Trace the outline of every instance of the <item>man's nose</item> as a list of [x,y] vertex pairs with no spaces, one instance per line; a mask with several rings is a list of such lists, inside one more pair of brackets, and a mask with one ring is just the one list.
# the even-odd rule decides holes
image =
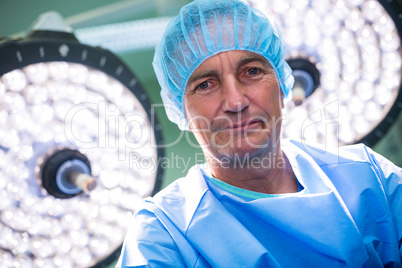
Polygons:
[[250,103],[248,98],[244,89],[237,80],[233,78],[228,78],[225,84],[223,97],[224,99],[224,103],[223,108],[225,112],[239,112],[245,109],[249,106]]

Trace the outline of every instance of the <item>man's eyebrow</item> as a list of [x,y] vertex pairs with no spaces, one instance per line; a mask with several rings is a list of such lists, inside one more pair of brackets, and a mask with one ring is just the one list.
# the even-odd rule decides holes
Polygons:
[[256,55],[251,55],[253,56],[248,56],[241,59],[238,64],[238,67],[240,67],[247,64],[248,63],[256,61],[261,63],[265,66],[272,68],[272,67],[268,61],[268,60],[263,57],[264,56]]
[[186,87],[192,84],[193,82],[203,78],[214,76],[217,76],[217,72],[214,70],[205,70],[207,71],[195,74],[193,73],[188,80]]

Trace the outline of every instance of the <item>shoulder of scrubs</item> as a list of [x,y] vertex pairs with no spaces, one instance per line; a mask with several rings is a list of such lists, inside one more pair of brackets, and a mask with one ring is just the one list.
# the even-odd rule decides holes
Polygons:
[[361,162],[365,162],[373,166],[380,164],[381,169],[387,173],[390,169],[392,173],[397,169],[397,175],[401,177],[401,168],[396,166],[390,161],[363,144],[357,144],[338,147],[331,147],[320,144],[310,143],[295,140],[287,139],[282,142],[282,145],[286,147],[291,146],[297,146],[308,154],[317,164],[321,166],[326,165],[334,165],[352,163]]
[[380,179],[386,195],[387,199],[396,227],[397,236],[399,240],[399,248],[402,264],[402,169],[398,167],[381,155],[375,152],[369,148],[365,147],[367,154],[368,159],[370,162],[373,169]]
[[[309,144],[303,142],[292,140],[284,140],[284,147],[295,145],[310,155],[319,166],[327,171],[330,170],[336,170],[342,172],[342,170],[354,171],[355,175],[355,181],[357,182],[365,178],[362,167],[369,166],[369,169],[379,183],[385,196],[388,205],[396,228],[396,233],[399,243],[399,250],[402,259],[402,173],[402,169],[394,164],[386,158],[375,152],[370,148],[362,144],[351,145],[335,148],[326,148],[322,146]],[[333,180],[337,178],[329,178]]]
[[[314,145],[292,140],[287,140],[283,143],[288,147],[290,143],[297,146],[311,156],[320,167],[329,166],[334,168],[350,165],[364,164],[369,166],[380,182],[387,197],[387,200],[391,206],[391,208],[395,211],[397,205],[402,205],[402,169],[394,164],[386,158],[375,152],[370,148],[362,144],[351,145],[335,148],[325,148],[324,146]],[[399,223],[402,224],[402,219]],[[400,210],[402,214],[402,208]]]
[[185,267],[184,261],[180,254],[178,249],[172,237],[155,215],[151,212],[145,209],[141,209],[136,214],[127,232],[125,240],[123,244],[122,251],[118,262],[115,268],[126,267]]
[[350,164],[364,163],[370,166],[373,171],[381,181],[388,196],[391,197],[391,202],[398,201],[402,201],[402,197],[400,194],[401,199],[395,200],[398,197],[392,195],[392,189],[394,190],[401,191],[402,177],[402,169],[381,155],[375,152],[370,148],[362,144],[358,144],[334,148],[325,148],[325,146],[314,144],[314,145],[292,140],[286,140],[284,143],[286,147],[290,143],[298,147],[310,155],[319,166],[332,166],[335,168],[338,166]]
[[205,194],[209,189],[205,181],[202,173],[203,165],[196,165],[191,168],[186,176],[177,180],[154,196],[152,199],[148,199],[148,202],[152,202],[154,204],[169,217],[182,232],[185,232],[189,225],[193,215],[202,199]]
[[[146,199],[142,204],[142,206],[135,214],[126,236],[123,246],[121,255],[116,268],[123,267],[198,267],[203,264],[204,260],[186,240],[185,235],[186,229],[192,218],[192,216],[202,198],[204,192],[208,189],[206,185],[202,185],[202,181],[193,177],[202,176],[198,166],[193,166],[186,177],[178,179],[172,183],[153,197]],[[197,182],[201,184],[194,187]],[[206,264],[202,267],[209,267]],[[190,195],[187,191],[191,191]]]

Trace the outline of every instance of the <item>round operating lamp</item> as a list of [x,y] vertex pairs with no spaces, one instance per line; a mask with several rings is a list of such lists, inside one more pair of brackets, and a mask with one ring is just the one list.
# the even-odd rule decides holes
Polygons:
[[287,48],[287,61],[292,68],[295,79],[295,85],[292,91],[294,99],[287,104],[284,111],[283,136],[324,144],[341,145],[363,142],[371,147],[384,135],[396,119],[402,107],[401,72],[401,45],[402,26],[401,22],[402,8],[396,1],[358,0],[302,0],[298,1],[282,0],[273,0],[257,1],[249,0],[250,4],[263,12],[278,24],[281,29]]
[[163,154],[161,129],[152,111],[149,99],[135,76],[122,61],[109,51],[80,44],[57,13],[48,13],[40,18],[27,37],[15,39],[0,38],[0,246],[0,267],[102,267],[114,260],[119,252],[132,214],[142,199],[157,192],[160,188],[162,173],[156,162]]

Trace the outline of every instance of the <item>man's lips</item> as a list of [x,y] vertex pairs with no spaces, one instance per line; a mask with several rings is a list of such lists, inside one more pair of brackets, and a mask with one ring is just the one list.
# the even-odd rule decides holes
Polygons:
[[220,129],[223,131],[226,130],[238,130],[252,128],[258,126],[256,125],[262,121],[260,120],[248,120],[240,123],[236,123],[228,125]]

